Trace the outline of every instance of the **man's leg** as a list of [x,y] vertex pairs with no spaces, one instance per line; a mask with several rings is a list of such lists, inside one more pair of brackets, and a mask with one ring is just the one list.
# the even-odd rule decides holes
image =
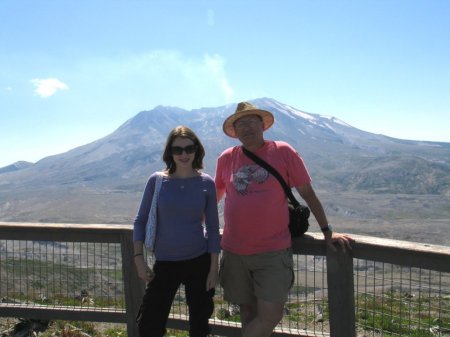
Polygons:
[[287,300],[289,292],[294,280],[292,252],[289,248],[277,251],[263,253],[248,257],[246,261],[250,269],[254,288],[255,300],[250,302],[247,301],[250,305],[243,306],[244,312],[243,316],[246,321],[243,333],[243,337],[267,337],[271,335],[273,330],[282,319],[284,304]]
[[284,305],[287,300],[289,291],[294,281],[293,264],[291,249],[284,249],[279,251],[243,256],[224,251],[221,267],[221,284],[224,289],[224,298],[231,303],[239,303],[241,311],[242,337],[263,337],[270,336],[273,330],[282,318]]
[[241,305],[240,307],[241,311],[242,333],[242,337],[268,337],[272,334],[273,330],[282,319],[283,313],[284,303],[269,302],[264,300],[258,299],[256,303]]
[[257,303],[256,301],[254,302],[240,305],[240,315],[242,327],[242,333],[244,336],[244,333],[248,325],[257,315]]

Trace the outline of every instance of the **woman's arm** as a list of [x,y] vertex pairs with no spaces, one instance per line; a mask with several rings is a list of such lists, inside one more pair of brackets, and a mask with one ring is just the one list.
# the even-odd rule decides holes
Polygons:
[[140,278],[146,282],[146,283],[151,282],[154,277],[154,274],[152,270],[148,265],[145,259],[143,248],[143,241],[135,241],[134,244],[134,262],[136,266],[139,278]]

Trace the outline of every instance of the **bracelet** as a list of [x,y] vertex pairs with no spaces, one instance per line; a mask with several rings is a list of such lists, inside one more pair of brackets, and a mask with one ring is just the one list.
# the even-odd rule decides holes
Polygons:
[[326,227],[321,228],[321,231],[325,234],[327,232],[331,232],[333,231],[333,227],[331,225],[327,225]]
[[141,256],[143,256],[143,253],[138,253],[134,254],[134,257]]

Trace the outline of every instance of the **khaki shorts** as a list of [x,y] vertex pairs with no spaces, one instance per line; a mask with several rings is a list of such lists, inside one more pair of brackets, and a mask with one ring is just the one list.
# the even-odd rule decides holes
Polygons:
[[220,283],[224,290],[224,299],[234,304],[244,304],[251,303],[259,299],[271,302],[285,303],[287,299],[289,291],[293,284],[294,279],[292,250],[288,248],[282,250],[251,255],[239,255],[231,253],[227,251],[223,251],[220,266]]

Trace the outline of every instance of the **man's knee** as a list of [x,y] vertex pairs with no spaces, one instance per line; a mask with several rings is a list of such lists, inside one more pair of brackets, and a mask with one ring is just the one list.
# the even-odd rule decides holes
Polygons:
[[266,323],[264,324],[276,326],[282,319],[283,315],[283,311],[284,303],[278,303],[263,301],[258,301],[258,305],[257,310],[260,321]]
[[240,313],[241,319],[243,322],[244,323],[248,322],[252,320],[258,315],[256,302],[253,303],[241,304],[240,307]]

